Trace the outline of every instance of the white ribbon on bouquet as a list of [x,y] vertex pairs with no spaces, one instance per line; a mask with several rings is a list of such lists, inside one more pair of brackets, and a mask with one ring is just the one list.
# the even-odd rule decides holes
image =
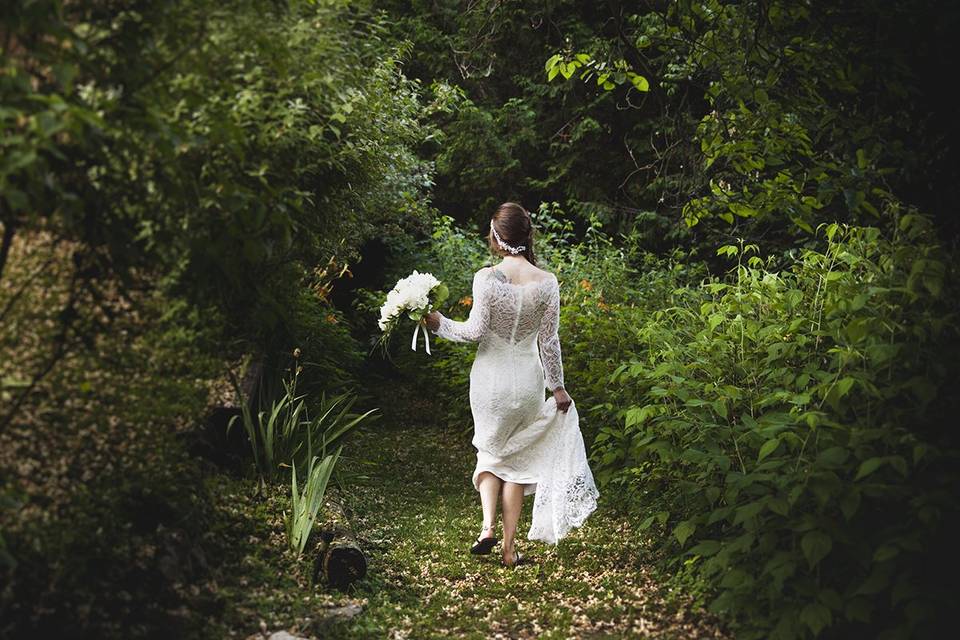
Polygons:
[[[416,351],[416,344],[421,325],[425,324],[425,318],[422,318],[416,325],[411,344],[411,349]],[[429,333],[428,328],[424,325],[423,334],[426,352],[428,355],[432,355],[430,349],[428,334]]]

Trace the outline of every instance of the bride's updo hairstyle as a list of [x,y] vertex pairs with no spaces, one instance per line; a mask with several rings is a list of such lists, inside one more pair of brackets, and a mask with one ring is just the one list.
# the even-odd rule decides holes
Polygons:
[[[533,248],[534,230],[531,214],[519,204],[512,202],[505,202],[497,208],[491,219],[493,227],[488,234],[488,242],[491,252],[496,256],[515,255],[523,255],[531,264],[536,265],[535,257]],[[494,234],[494,229],[504,243],[512,247],[525,247],[523,251],[514,254],[499,245]]]

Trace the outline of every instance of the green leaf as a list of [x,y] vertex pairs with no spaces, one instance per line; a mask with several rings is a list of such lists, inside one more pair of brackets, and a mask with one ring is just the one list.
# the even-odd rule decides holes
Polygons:
[[800,614],[800,620],[809,627],[815,636],[819,635],[821,631],[832,623],[832,615],[830,609],[817,602],[806,604]]
[[875,472],[885,461],[885,457],[872,457],[862,462],[854,478],[854,481],[859,480]]
[[704,491],[704,495],[708,502],[711,504],[715,503],[719,497],[721,493],[721,488],[714,486],[710,486],[712,487],[707,487]]
[[767,505],[770,511],[782,516],[786,516],[789,511],[789,504],[785,498],[779,496],[770,498]]
[[764,443],[761,447],[759,451],[757,461],[760,462],[769,455],[776,449],[780,442],[779,438],[773,438]]
[[882,562],[890,559],[898,555],[900,551],[899,548],[893,545],[882,545],[876,549],[873,558],[874,562]]
[[635,425],[642,424],[648,420],[653,415],[655,415],[657,409],[656,405],[648,405],[641,407],[632,407],[625,412],[625,427],[630,427]]
[[638,91],[645,92],[649,92],[649,82],[644,76],[633,74],[631,77],[631,81],[633,85]]
[[[844,377],[831,387],[830,388],[825,399],[834,409],[839,409],[839,402],[850,390],[856,381],[856,379],[851,377]],[[834,273],[838,272],[830,272]]]
[[852,387],[856,380],[851,377],[846,377],[841,380],[837,384],[839,396],[842,397],[846,395]]
[[817,458],[817,463],[829,467],[837,467],[843,465],[849,455],[848,450],[843,447],[835,446],[822,451]]
[[673,534],[682,547],[695,530],[697,526],[688,520],[685,520],[678,523],[673,532]]
[[728,411],[726,403],[723,398],[717,398],[713,403],[713,407],[715,412],[720,416],[725,419],[728,417]]
[[801,548],[811,568],[817,564],[828,554],[832,547],[832,540],[828,535],[820,531],[813,530],[806,533],[801,540]]
[[855,488],[849,488],[840,499],[839,506],[846,520],[850,520],[856,512],[859,506],[861,498],[859,490]]
[[906,460],[901,456],[895,455],[893,456],[887,456],[887,462],[899,473],[905,477],[908,475],[908,469]]
[[765,500],[755,500],[737,508],[733,524],[736,525],[754,518],[760,513],[765,505]]
[[690,549],[688,553],[706,557],[714,555],[722,548],[722,544],[718,541],[714,540],[704,540],[699,543]]
[[752,584],[753,580],[746,572],[740,569],[732,568],[726,572],[720,582],[720,586],[727,589],[739,587],[745,585]]
[[442,304],[449,296],[449,288],[445,283],[441,283],[436,285],[432,291],[434,298],[434,306],[438,306]]

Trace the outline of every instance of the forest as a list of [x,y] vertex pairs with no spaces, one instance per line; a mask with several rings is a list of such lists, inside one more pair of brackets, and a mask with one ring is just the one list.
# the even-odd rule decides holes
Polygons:
[[[658,0],[601,2],[494,0],[9,0],[0,14],[0,638],[114,639],[533,638],[913,639],[942,637],[958,605],[960,485],[960,393],[960,287],[958,281],[960,158],[954,87],[960,5],[942,0]],[[431,338],[431,354],[408,346],[415,321],[385,342],[376,319],[391,287],[414,270],[435,275],[450,291],[438,310],[455,321],[470,316],[474,272],[500,262],[486,243],[491,214],[504,202],[522,203],[533,219],[537,266],[558,276],[563,363],[601,499],[595,514],[556,546],[517,540],[534,563],[511,570],[467,552],[482,519],[474,487],[470,375],[478,345]],[[519,524],[525,532],[533,502],[527,500]]]

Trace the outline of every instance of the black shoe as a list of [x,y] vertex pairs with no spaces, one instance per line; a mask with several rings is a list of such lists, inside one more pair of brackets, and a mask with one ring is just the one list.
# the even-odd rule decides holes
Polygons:
[[[480,555],[486,555],[490,553],[492,549],[499,541],[495,536],[491,537],[483,538],[478,538],[470,550],[471,554]],[[492,526],[484,530],[493,530]]]

